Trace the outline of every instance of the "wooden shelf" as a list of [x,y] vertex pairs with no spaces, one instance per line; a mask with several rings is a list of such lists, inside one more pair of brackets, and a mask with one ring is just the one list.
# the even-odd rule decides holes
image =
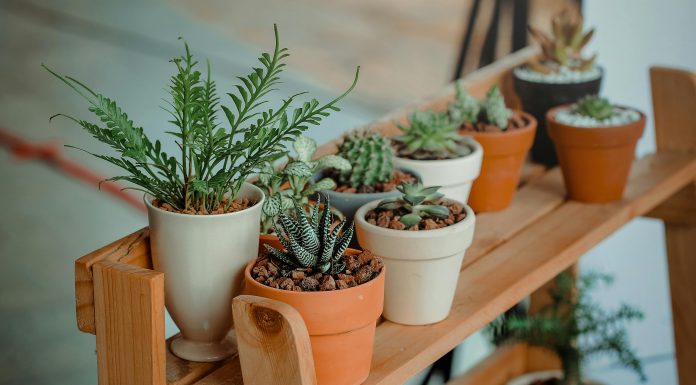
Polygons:
[[[696,333],[690,317],[683,315],[696,308],[691,295],[696,265],[686,254],[694,248],[694,221],[688,214],[696,212],[696,154],[683,151],[683,143],[670,137],[671,143],[659,145],[660,152],[635,161],[623,200],[607,204],[585,204],[567,200],[560,170],[525,164],[521,186],[511,206],[502,212],[478,214],[474,241],[465,256],[451,313],[444,322],[427,326],[405,326],[386,321],[378,324],[371,373],[365,384],[375,385],[402,384],[459,344],[466,338],[525,297],[532,294],[562,271],[573,265],[584,253],[635,217],[648,214],[674,219],[679,228],[668,227],[668,238],[674,255],[670,260],[673,307],[683,312],[675,315],[675,331],[688,340]],[[189,385],[235,385],[243,383],[239,359],[236,355],[221,363],[195,363],[179,359],[170,353],[164,340],[164,312],[163,274],[152,270],[147,229],[143,229],[77,260],[75,264],[77,318],[79,330],[97,335],[97,346],[100,384]],[[471,93],[480,97],[491,84],[500,84],[509,102],[516,103],[510,85],[510,70],[537,54],[534,49],[526,49],[477,72],[464,81]],[[443,109],[452,99],[454,91],[450,85],[438,95],[394,113],[369,127],[391,136],[395,131],[394,122],[402,120],[412,109],[423,108]],[[696,91],[696,76],[691,75],[691,83],[674,81],[686,75],[664,70],[661,92],[669,85],[671,92],[685,84],[690,85],[682,93]],[[528,367],[529,355],[536,351],[524,347],[498,353],[488,363],[494,366],[505,361],[506,356],[524,353],[523,366]],[[686,341],[678,346],[678,359],[695,361],[696,347]],[[681,379],[696,377],[695,365],[680,365]],[[684,137],[696,149],[696,130],[687,131]],[[147,310],[125,317],[119,313],[136,306]],[[112,288],[113,284],[129,285],[128,296]],[[320,148],[320,153],[328,153],[336,149],[334,141]],[[684,112],[680,110],[671,114],[685,123]],[[655,114],[662,125],[669,126],[665,115]],[[689,94],[682,99],[696,101],[696,96]],[[493,369],[485,367],[478,370],[488,373]],[[674,106],[668,103],[659,108],[666,109]],[[685,107],[693,112],[693,105]]]

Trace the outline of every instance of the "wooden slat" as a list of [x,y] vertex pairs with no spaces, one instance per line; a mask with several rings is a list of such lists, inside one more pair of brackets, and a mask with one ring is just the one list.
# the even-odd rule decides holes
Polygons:
[[647,216],[659,219],[668,224],[686,226],[696,226],[696,183],[683,189],[648,213]]
[[82,257],[75,261],[75,284],[76,314],[78,329],[87,333],[95,334],[94,286],[93,281],[92,266],[96,263],[102,261],[118,262],[148,269],[152,268],[149,253],[148,229],[144,228]]
[[523,344],[518,344],[498,348],[492,354],[476,365],[465,374],[450,381],[445,385],[504,385],[510,380],[515,377],[526,373],[527,346]]
[[235,297],[232,304],[240,361],[245,385],[316,385],[316,376],[309,336],[301,315],[291,306],[275,300],[245,295]]
[[464,339],[575,262],[583,254],[628,221],[645,212],[681,188],[696,175],[696,159],[679,155],[659,154],[644,158],[634,164],[634,168],[624,200],[606,205],[596,205],[568,202],[539,221],[522,231],[508,242],[500,246],[461,273],[455,299],[450,317],[441,323],[425,327],[402,326],[386,321],[378,327],[371,374],[365,384],[401,384],[451,349]]
[[111,261],[101,261],[94,264],[94,288],[97,340],[98,381],[99,385],[166,385],[165,373],[164,306],[164,274],[150,270]]
[[652,97],[655,122],[655,133],[658,150],[688,152],[696,152],[696,73],[690,71],[659,67],[650,68]]

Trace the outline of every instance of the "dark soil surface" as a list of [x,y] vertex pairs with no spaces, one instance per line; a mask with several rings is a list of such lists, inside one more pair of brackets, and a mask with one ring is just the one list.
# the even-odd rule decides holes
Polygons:
[[241,211],[254,205],[256,202],[252,201],[247,198],[238,198],[231,203],[229,207],[225,211],[225,207],[228,203],[227,198],[221,202],[215,210],[209,211],[204,209],[196,211],[192,208],[185,210],[179,210],[166,203],[161,202],[156,199],[152,201],[152,205],[163,210],[176,213],[194,215],[210,215],[231,213]]
[[314,271],[310,268],[304,269],[292,269],[275,259],[270,258],[264,250],[262,255],[251,270],[251,275],[254,280],[268,286],[278,289],[301,292],[306,291],[327,291],[345,289],[368,282],[378,276],[384,266],[382,260],[367,250],[357,255],[344,255],[346,269],[341,273],[332,275]]
[[467,134],[473,132],[489,132],[493,133],[500,132],[508,132],[513,130],[520,129],[525,127],[530,123],[522,115],[518,113],[514,113],[512,117],[508,121],[508,127],[506,131],[501,130],[498,126],[493,125],[480,121],[475,124],[469,124],[469,123],[462,125],[459,130],[461,134]]
[[[395,190],[398,185],[405,183],[412,183],[418,180],[411,174],[398,170],[393,170],[391,179],[388,181],[383,183],[379,183],[374,186],[370,186],[362,185],[357,188],[345,185],[338,185],[335,190],[336,192],[351,193],[378,193],[387,192]],[[334,180],[338,180],[337,177],[332,176]]]
[[466,218],[466,212],[463,205],[457,203],[444,201],[440,200],[437,204],[447,207],[450,212],[448,218],[425,218],[418,224],[408,228],[399,220],[401,216],[409,213],[403,209],[392,210],[376,208],[368,212],[365,216],[366,222],[380,227],[398,230],[407,230],[411,231],[426,230],[432,230],[449,226],[461,221]]

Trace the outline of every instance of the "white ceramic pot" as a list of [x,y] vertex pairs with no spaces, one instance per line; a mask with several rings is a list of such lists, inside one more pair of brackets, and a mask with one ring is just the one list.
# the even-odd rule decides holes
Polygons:
[[[537,381],[543,381],[551,379],[561,379],[563,373],[559,370],[551,370],[547,371],[540,371],[528,373],[517,377],[509,381],[506,385],[529,385],[534,383]],[[583,385],[602,385],[602,383],[592,380],[585,380]]]
[[165,295],[166,307],[182,334],[170,343],[173,354],[190,361],[207,362],[222,360],[234,352],[235,348],[228,338],[232,325],[231,301],[238,293],[246,264],[258,256],[259,224],[264,195],[258,187],[245,183],[238,196],[257,202],[254,206],[238,212],[214,215],[190,215],[170,212],[156,208],[151,203],[151,198],[146,196],[145,200],[148,210],[151,252],[155,269],[165,274]]
[[440,160],[415,160],[398,157],[393,158],[395,167],[412,170],[421,176],[422,181],[425,186],[443,186],[438,190],[449,198],[466,203],[468,199],[469,193],[473,182],[478,176],[480,172],[482,162],[483,150],[479,143],[472,139],[468,143],[472,145],[474,152],[466,156],[460,158]]
[[371,251],[383,259],[388,271],[385,283],[385,300],[383,316],[393,322],[409,325],[422,325],[436,323],[447,318],[452,304],[462,262],[466,250],[472,242],[475,224],[475,216],[471,208],[465,206],[467,217],[462,221],[450,226],[434,230],[409,231],[389,229],[370,224],[365,219],[365,214],[377,206],[380,201],[374,201],[363,206],[356,212],[355,222],[358,241],[362,248]]

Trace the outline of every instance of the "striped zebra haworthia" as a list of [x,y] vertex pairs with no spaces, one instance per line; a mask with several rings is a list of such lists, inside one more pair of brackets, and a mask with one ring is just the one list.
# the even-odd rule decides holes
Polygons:
[[310,268],[314,271],[323,273],[336,274],[341,273],[345,268],[345,262],[343,256],[353,235],[354,228],[352,223],[345,231],[341,232],[346,223],[345,219],[332,229],[332,217],[329,207],[329,199],[324,197],[324,209],[320,210],[323,195],[319,194],[317,202],[311,207],[309,217],[307,212],[300,205],[295,205],[293,217],[281,212],[278,217],[278,224],[272,225],[285,251],[279,250],[269,245],[265,245],[270,255],[284,263],[293,269],[303,269]]

